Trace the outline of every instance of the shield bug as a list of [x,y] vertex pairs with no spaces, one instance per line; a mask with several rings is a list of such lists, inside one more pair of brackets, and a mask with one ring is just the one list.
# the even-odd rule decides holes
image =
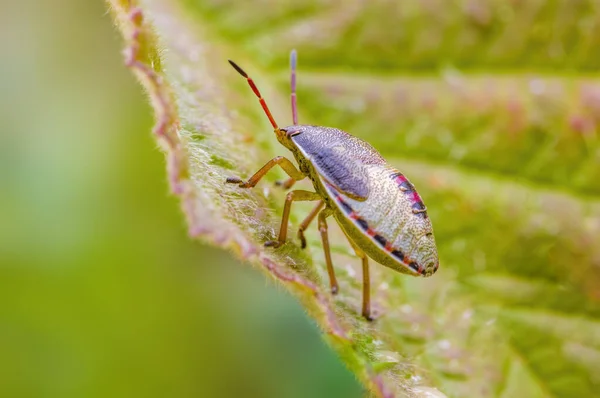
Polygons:
[[291,151],[298,164],[298,168],[287,158],[278,156],[268,162],[246,181],[236,177],[230,177],[225,182],[238,184],[242,188],[252,188],[274,165],[278,165],[291,177],[282,184],[284,188],[291,188],[294,183],[307,177],[312,181],[314,192],[303,190],[291,190],[286,197],[278,240],[266,242],[265,246],[277,248],[286,242],[290,209],[293,201],[315,201],[316,205],[299,227],[298,234],[302,247],[306,246],[304,232],[312,221],[317,217],[332,294],[338,293],[338,285],[332,263],[328,236],[327,217],[334,216],[358,257],[362,260],[363,282],[363,294],[362,315],[370,321],[370,290],[368,258],[397,271],[414,276],[430,276],[437,271],[439,265],[438,256],[431,223],[425,206],[414,186],[403,174],[386,163],[382,156],[368,143],[337,128],[298,124],[296,88],[297,53],[293,50],[290,55],[291,77],[291,102],[293,125],[281,128],[276,123],[266,103],[252,79],[233,61],[229,61],[235,70],[245,78],[259,101],[274,130],[277,139],[285,147]]

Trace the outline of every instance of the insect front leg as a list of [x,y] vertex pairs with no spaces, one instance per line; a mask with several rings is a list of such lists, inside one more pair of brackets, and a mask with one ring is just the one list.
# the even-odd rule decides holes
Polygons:
[[328,273],[330,282],[330,286],[332,294],[337,294],[339,287],[336,278],[332,263],[329,243],[328,236],[328,228],[326,218],[332,214],[332,210],[330,208],[326,208],[319,213],[318,217],[318,221],[319,231],[321,235],[327,268]]
[[362,313],[363,317],[368,321],[372,321],[370,306],[370,277],[368,259],[367,255],[360,249],[344,231],[344,233],[357,256],[361,259],[362,263],[363,283],[363,290]]
[[259,182],[270,169],[277,165],[278,165],[295,181],[302,180],[306,176],[298,170],[290,160],[282,156],[277,156],[268,162],[251,177],[246,181],[244,181],[238,177],[230,177],[226,179],[226,183],[234,183],[239,184],[239,187],[244,188],[252,188]]
[[301,242],[301,247],[302,249],[306,248],[306,240],[304,234],[304,232],[317,215],[322,208],[324,204],[323,200],[320,200],[319,202],[302,222],[298,230],[298,237]]
[[289,214],[291,209],[291,205],[293,201],[314,201],[322,199],[316,192],[312,192],[301,190],[295,190],[288,193],[286,197],[280,229],[279,236],[277,241],[267,241],[264,246],[277,248],[285,243],[287,236],[288,223],[289,219]]

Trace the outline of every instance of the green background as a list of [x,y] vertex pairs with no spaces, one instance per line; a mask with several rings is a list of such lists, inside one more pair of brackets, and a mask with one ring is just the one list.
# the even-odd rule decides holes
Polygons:
[[0,79],[0,159],[2,182],[0,205],[0,397],[235,397],[359,397],[361,388],[319,336],[316,326],[306,317],[298,303],[247,265],[240,265],[226,253],[189,240],[177,200],[168,195],[163,156],[150,133],[153,122],[151,111],[133,75],[125,68],[121,54],[122,43],[103,2],[64,1],[3,3],[0,15],[2,59]]
[[[374,305],[381,316],[373,327],[385,342],[366,339],[358,344],[378,370],[390,376],[420,374],[409,381],[438,387],[449,396],[548,397],[591,397],[600,395],[600,80],[600,6],[593,0],[375,1],[357,5],[341,1],[185,1],[181,15],[193,21],[220,51],[219,57],[237,59],[267,90],[277,120],[287,125],[288,49],[298,48],[300,121],[340,127],[369,141],[414,181],[428,206],[440,252],[441,269],[432,279],[413,279],[373,266]],[[152,114],[138,84],[123,64],[122,44],[103,3],[65,0],[53,2],[3,2],[0,14],[0,140],[0,210],[0,396],[154,396],[351,397],[363,394],[360,386],[326,345],[298,303],[246,264],[238,264],[225,253],[189,240],[177,200],[169,196],[162,156],[151,134]],[[255,131],[267,122],[243,81],[224,63],[219,78],[233,114],[248,124],[245,139],[263,151],[257,165],[273,154],[284,154],[271,137]],[[354,315],[358,297],[357,261],[348,261],[337,268],[344,285],[336,304]],[[317,234],[307,236],[318,272],[323,270]],[[221,147],[223,174],[252,172],[230,162]],[[348,248],[336,240],[334,256],[347,256]],[[187,132],[212,133],[190,123],[182,127]],[[196,145],[217,141],[207,133]],[[234,187],[218,187],[235,200]],[[293,211],[292,222],[297,225],[301,212]],[[273,173],[266,185],[282,175]]]

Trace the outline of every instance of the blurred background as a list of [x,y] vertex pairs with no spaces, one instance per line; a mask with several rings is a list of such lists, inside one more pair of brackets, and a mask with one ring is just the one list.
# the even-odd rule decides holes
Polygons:
[[[600,396],[600,79],[600,8],[596,0],[447,0],[347,2],[330,0],[304,2],[261,0],[257,2],[180,0],[184,6],[221,45],[233,47],[248,69],[270,77],[287,93],[287,49],[296,47],[300,55],[299,96],[301,120],[340,127],[368,140],[417,183],[434,224],[442,265],[435,278],[422,282],[377,269],[373,280],[398,288],[382,302],[386,312],[376,325],[393,337],[392,348],[415,361],[448,396],[573,397]],[[0,386],[0,397],[168,396],[247,397],[361,397],[362,389],[324,342],[299,305],[248,265],[236,263],[227,253],[188,240],[177,200],[168,195],[163,157],[151,136],[152,115],[138,84],[123,65],[121,40],[102,1],[0,1]]]
[[288,295],[246,264],[240,265],[226,253],[188,240],[178,201],[168,195],[163,158],[150,132],[154,120],[135,78],[123,65],[121,40],[102,1],[61,0],[52,2],[26,1],[0,2],[0,172],[2,185],[0,197],[0,397],[302,397],[361,396],[360,386],[326,345],[299,305]]

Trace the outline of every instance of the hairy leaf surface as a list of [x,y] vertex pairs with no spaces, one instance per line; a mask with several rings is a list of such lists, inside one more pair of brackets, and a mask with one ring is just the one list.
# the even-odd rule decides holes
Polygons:
[[[588,76],[534,75],[535,70],[587,71],[600,65],[597,34],[600,14],[593,2],[517,2],[492,1],[474,2],[411,1],[402,6],[381,0],[360,6],[338,1],[292,2],[274,8],[269,1],[240,3],[223,1],[110,0],[111,9],[125,40],[125,60],[144,86],[154,107],[157,121],[154,133],[166,152],[171,190],[178,195],[192,236],[232,250],[294,293],[322,329],[325,338],[373,396],[540,397],[597,396],[600,386],[600,143],[598,134],[600,81]],[[360,316],[361,284],[360,265],[338,229],[332,228],[333,253],[342,293],[334,297],[329,294],[326,270],[317,231],[308,231],[309,250],[301,251],[293,241],[278,250],[265,249],[262,243],[275,237],[285,194],[272,186],[283,173],[273,172],[252,191],[223,183],[234,174],[246,179],[272,156],[289,154],[277,142],[251,91],[225,60],[232,57],[255,79],[280,125],[290,124],[286,56],[293,45],[300,49],[299,93],[300,123],[336,126],[369,141],[414,182],[426,202],[438,241],[441,269],[431,278],[411,278],[373,264],[371,280],[376,321],[368,324]],[[298,204],[292,210],[291,227],[295,229],[311,205]],[[502,75],[473,73],[489,67],[520,72]],[[407,76],[425,69],[430,76]],[[528,26],[526,35],[518,36],[519,26]]]

